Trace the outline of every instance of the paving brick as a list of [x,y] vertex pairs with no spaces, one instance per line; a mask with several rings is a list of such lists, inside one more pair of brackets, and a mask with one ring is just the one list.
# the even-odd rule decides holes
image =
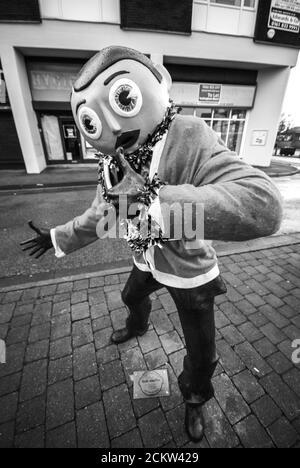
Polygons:
[[90,279],[89,282],[89,287],[91,288],[95,288],[104,286],[104,277],[100,277],[95,277]]
[[74,380],[80,380],[84,378],[88,377],[97,373],[97,367],[95,351],[93,344],[88,344],[74,350],[73,357],[73,370]]
[[[263,285],[263,283],[258,282],[256,279],[252,278],[250,278],[247,282],[247,286],[249,286],[254,292],[260,296],[264,296],[264,295],[269,293],[269,292]],[[255,304],[254,304],[255,306],[257,305]]]
[[45,397],[44,395],[22,403],[18,407],[18,411],[17,415],[16,426],[17,432],[23,432],[41,425],[44,424],[45,420],[46,404]]
[[177,311],[176,305],[175,304],[169,293],[165,294],[161,294],[159,297],[159,299],[163,307],[167,313],[168,314],[170,314]]
[[102,287],[97,289],[92,289],[88,291],[88,301],[91,307],[92,306],[99,305],[105,303],[105,295]]
[[189,441],[189,438],[186,432],[184,423],[185,417],[185,404],[183,404],[166,413],[166,418],[168,422],[174,440],[176,444],[176,446],[181,447]]
[[40,304],[36,305],[33,311],[32,322],[32,326],[42,324],[50,320],[52,308],[52,302],[47,302]]
[[20,372],[15,374],[9,375],[0,379],[0,397],[4,395],[10,394],[17,391],[19,389],[21,378],[21,374]]
[[111,445],[112,448],[117,449],[130,448],[134,449],[139,448],[143,448],[143,446],[140,433],[138,429],[133,429],[125,434],[116,438],[112,440]]
[[86,407],[94,403],[98,402],[101,398],[101,393],[99,381],[99,377],[96,375],[89,377],[78,382],[75,382],[75,400],[76,408],[79,409]]
[[25,350],[25,346],[23,342],[6,347],[6,364],[0,364],[0,378],[17,372],[22,370]]
[[206,424],[205,435],[208,441],[211,448],[231,448],[235,447],[240,443],[236,435],[228,421],[225,415],[218,404],[214,398],[207,402],[203,408],[204,417]]
[[235,429],[242,443],[245,448],[273,448],[274,446],[270,438],[263,427],[259,422],[255,416],[251,415],[236,425]]
[[252,410],[256,415],[259,420],[265,427],[269,426],[281,416],[281,411],[279,408],[270,397],[269,395],[265,395],[251,405]]
[[144,356],[146,364],[149,370],[157,369],[159,367],[163,366],[168,360],[167,356],[162,348],[158,348],[158,349],[152,351]]
[[15,309],[15,304],[13,303],[8,304],[0,305],[0,324],[4,324],[10,321],[13,315],[14,307]]
[[119,282],[119,277],[116,273],[115,275],[111,275],[105,276],[105,285],[109,285],[118,284]]
[[13,317],[10,323],[10,327],[14,328],[17,327],[21,327],[26,325],[30,325],[32,319],[32,315],[33,314],[29,313],[27,314],[26,314],[18,316],[13,316]]
[[169,356],[169,360],[174,372],[177,377],[182,373],[183,369],[183,364],[184,358],[186,355],[186,350],[184,349],[182,349],[174,353]]
[[47,383],[47,359],[42,360],[38,361],[27,364],[24,366],[21,385],[20,392],[20,401],[28,400],[33,398],[44,393]]
[[10,291],[12,292],[7,292],[4,296],[3,300],[2,298],[2,303],[5,304],[12,302],[17,302],[21,299],[22,293],[22,291]]
[[219,404],[223,410],[231,424],[235,424],[246,416],[250,413],[250,409],[234,386],[229,378],[226,374],[222,374],[218,376],[213,378],[213,383],[215,392],[215,396]]
[[32,344],[29,344],[26,349],[25,361],[26,363],[34,361],[37,361],[47,357],[48,356],[49,346],[49,341],[47,340],[43,340]]
[[106,364],[102,364],[99,366],[100,378],[100,382],[102,391],[104,391],[119,385],[125,381],[125,378],[121,362],[118,360]]
[[4,423],[15,418],[16,413],[17,409],[18,397],[18,393],[16,392],[1,397],[0,400],[0,424]]
[[40,288],[31,288],[24,290],[21,299],[22,302],[31,302],[38,298],[39,296]]
[[124,303],[123,303],[120,290],[114,290],[116,291],[112,291],[105,293],[107,301],[107,303],[109,311],[115,310],[124,307]]
[[272,397],[275,402],[281,409],[287,418],[291,419],[296,417],[299,411],[299,399],[281,379],[277,374],[274,373],[263,378],[260,382],[263,387],[268,394]]
[[276,352],[277,348],[266,338],[263,338],[253,343],[254,348],[259,352],[259,354],[264,358],[265,358]]
[[71,422],[59,427],[54,429],[48,432],[46,436],[46,448],[77,448],[76,431],[75,422]]
[[64,292],[66,293],[55,294],[52,299],[54,304],[59,302],[70,301],[71,293],[69,292]]
[[85,318],[89,317],[90,313],[89,312],[89,303],[87,302],[82,302],[71,306],[71,311],[72,321],[76,321],[81,320]]
[[29,336],[29,343],[35,343],[33,342],[49,339],[50,335],[50,323],[46,323],[44,324],[38,325],[31,328]]
[[268,321],[266,317],[260,312],[258,312],[254,314],[249,316],[249,321],[251,321],[256,327],[260,328],[264,325],[268,323]]
[[156,332],[158,335],[162,335],[166,333],[170,332],[174,329],[174,325],[173,325],[164,309],[160,309],[152,312],[151,317],[151,322],[152,322]]
[[139,419],[138,424],[145,447],[152,448],[161,447],[169,442],[172,438],[172,436],[167,422],[163,412],[159,409],[157,409]]
[[238,389],[248,404],[252,403],[259,398],[264,395],[264,390],[260,385],[255,377],[248,371],[246,370],[233,377],[233,381],[235,385]]
[[78,280],[74,282],[73,287],[73,291],[79,291],[84,290],[89,288],[89,281],[88,279],[84,279],[82,280]]
[[77,426],[78,448],[105,448],[110,446],[109,441],[106,425],[105,417],[102,402],[98,402],[94,404],[80,410],[76,414]]
[[239,293],[237,289],[232,287],[228,285],[227,286],[227,291],[226,296],[228,300],[232,303],[233,301],[233,303],[241,301],[243,298],[243,296]]
[[143,353],[147,353],[151,351],[160,347],[161,347],[161,343],[155,331],[153,330],[149,330],[146,334],[140,337],[138,337],[138,341]]
[[179,336],[176,331],[172,331],[160,336],[160,339],[165,352],[168,355],[183,348],[184,346]]
[[90,311],[90,313],[92,320],[105,316],[107,316],[109,313],[106,303],[100,303],[102,304],[98,304],[91,306]]
[[250,293],[252,294],[247,294],[245,297],[245,299],[249,302],[255,307],[259,307],[265,304],[264,300],[257,294],[255,293]]
[[273,323],[276,327],[281,328],[283,328],[287,326],[290,322],[282,315],[269,305],[264,305],[259,309],[266,317],[269,321]]
[[217,309],[215,312],[215,325],[218,330],[230,325],[230,321],[224,314],[221,310]]
[[[219,305],[221,310],[226,316],[230,321],[232,324],[236,325],[240,325],[246,321],[246,319],[244,316],[234,304],[230,302],[225,302]],[[228,325],[227,323],[225,326]]]
[[71,282],[64,282],[66,283],[61,283],[58,285],[56,293],[58,294],[60,293],[71,292],[73,289],[73,283]]
[[113,332],[112,326],[98,331],[94,334],[95,345],[97,350],[98,350],[105,347],[109,345],[111,345],[111,336]]
[[15,445],[14,443],[15,448],[44,448],[44,439],[45,435],[44,432],[44,428],[43,426],[39,426],[22,434],[18,434],[15,439]]
[[135,419],[127,386],[123,384],[117,387],[114,387],[103,394],[103,399],[109,433],[111,438],[117,437],[126,432],[132,429],[136,426],[136,421]]
[[271,280],[267,280],[269,281],[265,281],[264,286],[272,293],[277,297],[282,298],[280,297],[285,297],[287,293],[286,292],[279,284]]
[[53,304],[52,315],[53,316],[68,314],[70,313],[71,309],[71,305],[69,300],[67,301],[60,302]]
[[217,344],[218,353],[220,357],[220,361],[224,369],[229,376],[231,376],[240,372],[245,369],[245,365],[240,359],[239,357],[226,342],[225,340],[220,340]]
[[73,292],[71,295],[71,304],[74,305],[79,303],[83,303],[87,301],[88,299],[88,295],[86,290],[81,290],[79,291]]
[[294,367],[294,368],[288,371],[283,377],[284,380],[291,389],[300,397],[300,373],[299,368]]
[[282,374],[286,372],[293,367],[293,366],[292,362],[285,357],[281,352],[278,352],[267,358],[268,363],[278,374]]
[[66,423],[74,419],[74,404],[73,383],[72,378],[64,381],[56,383],[48,387],[47,402],[47,415],[46,420],[47,426],[47,430],[49,430]]
[[134,347],[136,348],[132,348],[121,354],[121,358],[123,366],[126,379],[128,385],[132,385],[132,383],[130,377],[133,373],[135,371],[140,371],[147,370],[146,364],[144,360],[144,358],[141,351],[139,347]]
[[295,443],[299,441],[299,436],[293,427],[286,418],[282,417],[274,423],[267,429],[272,438],[275,444],[279,448],[288,448],[292,447]]
[[264,335],[250,322],[247,322],[238,327],[238,329],[250,343],[252,343],[262,338],[263,338]]
[[248,316],[256,312],[257,308],[253,306],[250,302],[245,299],[235,303],[235,306],[239,309],[241,313],[247,317]]
[[277,345],[286,339],[286,335],[278,328],[273,324],[269,323],[260,328],[262,332],[273,344]]
[[10,328],[6,340],[6,344],[9,345],[21,342],[23,342],[27,341],[27,338],[29,334],[29,325],[25,325],[20,327]]
[[72,327],[72,341],[73,347],[78,347],[89,343],[93,341],[93,333],[92,328],[91,321],[88,317],[88,319],[81,320],[76,322],[73,322]]
[[225,327],[220,330],[220,332],[230,346],[233,346],[241,343],[246,340],[245,339],[243,335],[238,331],[236,327],[230,325],[226,327]]
[[66,379],[69,377],[72,377],[73,372],[72,363],[72,358],[71,356],[67,356],[62,358],[50,361],[49,363],[48,374],[48,384],[52,384]]
[[110,315],[113,328],[115,329],[113,330],[118,330],[125,327],[126,323],[126,319],[128,315],[127,310],[125,307],[121,307],[123,308],[116,309],[112,311]]
[[92,321],[92,326],[93,332],[94,332],[107,328],[111,327],[112,325],[111,317],[109,315],[105,315],[105,316],[98,318]]
[[183,337],[183,332],[179,317],[178,313],[176,312],[171,314],[170,313],[169,317],[175,328],[175,329],[181,338]]
[[72,353],[71,341],[71,337],[67,336],[59,339],[50,343],[50,359],[57,359],[68,355]]
[[115,360],[119,358],[119,351],[117,346],[115,345],[110,345],[97,351],[97,360],[98,364],[104,364]]
[[263,376],[271,372],[271,368],[261,357],[253,347],[250,343],[246,342],[235,347],[235,350],[250,371],[256,375]]
[[285,303],[289,304],[288,305],[296,310],[299,310],[299,298],[290,294],[291,295],[288,295],[283,299]]
[[0,448],[12,448],[13,446],[14,432],[14,423],[12,420],[11,422],[0,424]]
[[300,339],[300,330],[295,326],[291,324],[287,327],[283,329],[283,331],[291,340],[292,341],[297,340],[295,339]]
[[264,301],[273,308],[276,309],[282,306],[284,306],[284,302],[279,298],[275,295],[273,294],[269,294],[265,296],[264,297]]

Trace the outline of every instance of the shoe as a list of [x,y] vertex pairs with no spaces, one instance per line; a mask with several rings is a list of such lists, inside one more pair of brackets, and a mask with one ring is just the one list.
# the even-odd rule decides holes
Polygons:
[[137,331],[126,327],[122,329],[118,330],[113,333],[111,337],[111,341],[115,344],[120,344],[125,342],[131,339],[131,338],[144,335],[148,330],[150,324],[146,324],[148,325],[142,330]]
[[204,435],[204,419],[201,405],[195,404],[186,403],[185,424],[186,430],[188,435],[193,442],[199,442],[203,439]]

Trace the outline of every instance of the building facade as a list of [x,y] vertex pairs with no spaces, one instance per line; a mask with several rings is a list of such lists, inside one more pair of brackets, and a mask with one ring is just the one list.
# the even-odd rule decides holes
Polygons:
[[[259,166],[269,166],[273,152],[282,105],[291,67],[296,66],[299,48],[300,0],[75,0],[1,0],[0,10],[0,168],[25,166],[28,173],[39,173],[49,165],[81,164],[95,162],[94,151],[80,135],[73,120],[69,100],[72,83],[84,62],[101,48],[114,44],[135,48],[148,55],[155,63],[163,63],[173,78],[172,98],[177,105],[182,107],[182,113],[200,116],[221,136],[230,149],[247,162]],[[288,9],[282,12],[279,7]]]

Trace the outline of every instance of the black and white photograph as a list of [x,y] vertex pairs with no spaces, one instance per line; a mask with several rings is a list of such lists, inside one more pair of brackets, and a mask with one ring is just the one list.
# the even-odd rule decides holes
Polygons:
[[97,464],[200,463],[202,448],[300,448],[300,0],[0,0],[0,448],[93,448]]

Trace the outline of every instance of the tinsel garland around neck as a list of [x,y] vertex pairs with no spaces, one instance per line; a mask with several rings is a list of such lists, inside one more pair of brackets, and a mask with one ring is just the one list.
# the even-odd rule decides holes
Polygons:
[[[125,158],[136,172],[141,173],[142,168],[150,163],[153,155],[153,149],[157,142],[160,141],[168,130],[172,121],[180,110],[181,109],[176,108],[174,103],[170,100],[170,105],[167,110],[163,120],[156,128],[152,134],[148,136],[144,144],[138,148],[135,152],[125,155]],[[98,177],[98,181],[101,186],[104,200],[108,202],[110,201],[106,191],[104,180],[104,168],[103,170],[104,160],[107,160],[111,165],[115,165],[115,163],[112,156],[101,153],[98,153],[99,158]]]

